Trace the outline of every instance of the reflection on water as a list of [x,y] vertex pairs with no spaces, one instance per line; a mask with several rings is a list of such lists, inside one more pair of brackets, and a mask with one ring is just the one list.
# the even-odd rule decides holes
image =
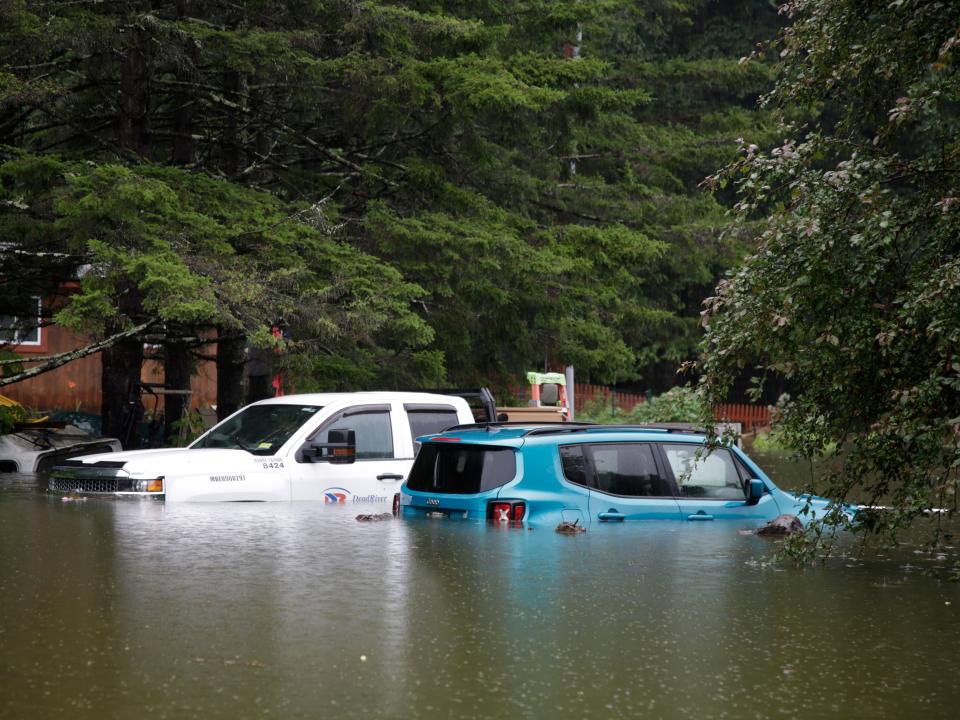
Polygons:
[[654,523],[601,527],[574,538],[542,530],[502,530],[479,524],[445,521],[356,523],[353,509],[303,503],[192,505],[96,500],[69,503],[40,491],[34,478],[0,475],[0,717],[130,718],[341,717],[386,718],[517,717],[953,717],[960,694],[952,674],[960,635],[960,587],[920,574],[920,566],[936,563],[905,549],[899,556],[847,568],[844,560],[811,569],[772,566],[764,560],[771,545],[725,524]]

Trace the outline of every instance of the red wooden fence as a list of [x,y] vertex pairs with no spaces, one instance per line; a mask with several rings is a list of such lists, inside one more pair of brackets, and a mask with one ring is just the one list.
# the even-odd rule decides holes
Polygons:
[[608,404],[626,412],[633,410],[637,405],[646,402],[646,396],[639,393],[627,393],[614,390],[605,386],[576,383],[574,387],[575,409],[580,412],[587,405],[595,402],[601,398]]
[[757,428],[770,427],[772,412],[770,406],[759,406],[747,404],[726,403],[714,407],[714,417],[718,420],[741,423],[743,432],[751,432]]
[[[576,383],[574,387],[575,409],[580,413],[587,405],[602,399],[605,403],[626,412],[633,410],[639,404],[647,401],[645,394],[620,392],[606,386]],[[714,417],[719,420],[741,423],[744,432],[750,432],[759,427],[768,427],[771,422],[771,408],[767,406],[759,406],[741,403],[726,403],[714,407]],[[517,405],[525,405],[529,397],[529,388],[514,390]]]

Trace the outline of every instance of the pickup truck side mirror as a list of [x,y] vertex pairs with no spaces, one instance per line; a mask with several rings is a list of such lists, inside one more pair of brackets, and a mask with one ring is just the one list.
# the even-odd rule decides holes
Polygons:
[[314,462],[321,461],[326,461],[332,464],[352,464],[356,458],[356,448],[355,431],[351,429],[330,429],[327,434],[327,443],[310,442],[310,449]]
[[746,505],[750,506],[755,505],[760,501],[765,491],[765,486],[761,480],[754,478],[747,481],[748,483]]

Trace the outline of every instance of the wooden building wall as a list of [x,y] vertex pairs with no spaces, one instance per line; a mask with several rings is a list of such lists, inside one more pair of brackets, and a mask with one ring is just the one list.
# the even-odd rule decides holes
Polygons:
[[[98,353],[74,361],[54,370],[33,378],[0,388],[0,393],[17,401],[31,409],[46,412],[57,410],[77,411],[100,414],[101,398],[101,360]],[[63,327],[52,326],[44,329],[40,345],[31,347],[20,346],[14,350],[25,357],[51,355],[72,350],[85,345],[88,340]],[[191,404],[193,408],[208,407],[216,403],[216,369],[215,362],[202,362],[191,382],[192,395]],[[143,382],[163,382],[163,369],[161,363],[149,360],[144,363],[141,378]],[[153,397],[144,399],[145,411],[153,411]],[[216,354],[214,344],[205,353]]]

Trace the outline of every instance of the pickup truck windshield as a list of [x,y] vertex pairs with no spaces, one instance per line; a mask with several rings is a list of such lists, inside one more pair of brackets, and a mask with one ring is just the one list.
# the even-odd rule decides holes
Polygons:
[[284,404],[251,405],[236,415],[216,426],[190,446],[191,449],[214,448],[243,449],[255,455],[266,456],[273,456],[291,436],[320,410],[321,406],[288,405]]

